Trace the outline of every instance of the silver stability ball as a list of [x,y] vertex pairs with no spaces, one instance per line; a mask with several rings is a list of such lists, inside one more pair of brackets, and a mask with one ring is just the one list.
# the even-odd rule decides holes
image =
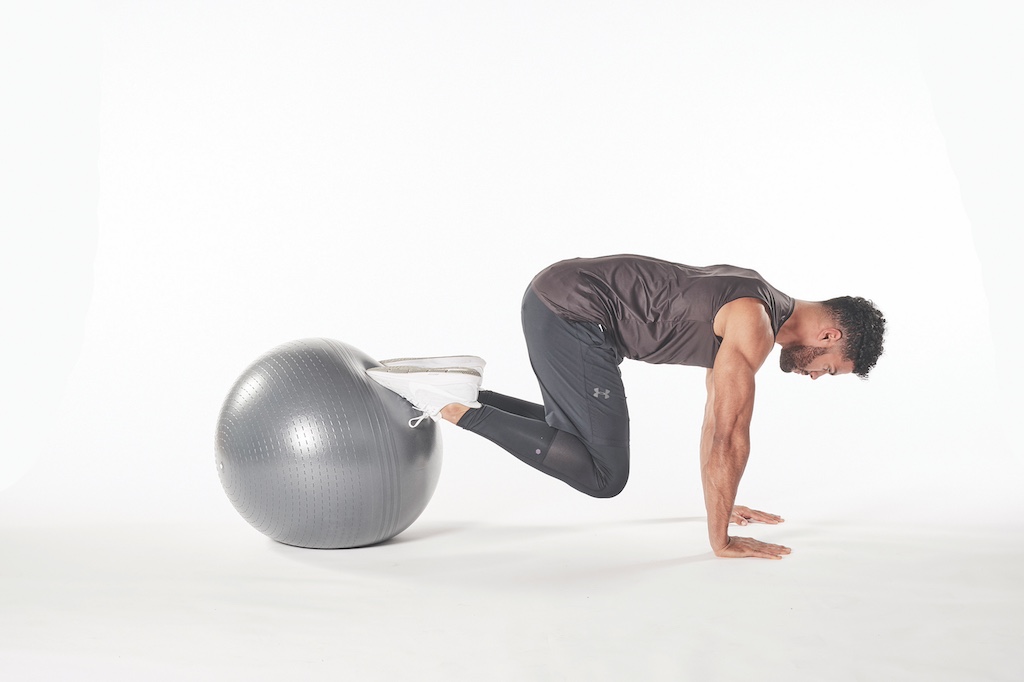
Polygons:
[[443,455],[438,427],[429,419],[410,429],[408,421],[419,413],[407,401],[368,378],[364,369],[380,365],[362,351],[333,339],[315,338],[289,342],[267,352],[246,369],[228,393],[218,418],[215,453],[220,480],[233,506],[253,527],[280,543],[310,548],[348,548],[369,545],[392,538],[410,526],[425,509],[437,485]]

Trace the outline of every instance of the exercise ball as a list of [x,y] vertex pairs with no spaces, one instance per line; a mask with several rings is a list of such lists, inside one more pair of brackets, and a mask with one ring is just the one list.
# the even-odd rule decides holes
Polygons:
[[409,402],[366,377],[365,370],[380,364],[355,347],[324,337],[287,342],[258,357],[239,377],[225,399],[216,425],[215,458],[221,483],[232,505],[249,524],[279,543],[310,548],[353,548],[388,540],[409,527],[424,510],[435,489],[440,474],[442,452],[439,428],[428,419],[411,429],[407,422],[419,413]]

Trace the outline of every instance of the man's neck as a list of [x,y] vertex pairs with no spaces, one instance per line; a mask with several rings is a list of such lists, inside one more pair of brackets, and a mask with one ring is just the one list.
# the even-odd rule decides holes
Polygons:
[[802,342],[808,335],[816,332],[816,328],[819,323],[822,312],[821,303],[801,300],[796,300],[793,313],[782,326],[776,336],[776,343],[783,347]]

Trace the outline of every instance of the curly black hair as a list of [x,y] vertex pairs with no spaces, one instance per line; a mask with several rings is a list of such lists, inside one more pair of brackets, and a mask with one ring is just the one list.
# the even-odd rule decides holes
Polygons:
[[870,370],[874,367],[882,353],[886,321],[880,310],[869,300],[859,297],[842,296],[821,302],[833,315],[836,326],[842,331],[845,341],[844,352],[845,358],[854,362],[853,372],[862,378],[866,378]]

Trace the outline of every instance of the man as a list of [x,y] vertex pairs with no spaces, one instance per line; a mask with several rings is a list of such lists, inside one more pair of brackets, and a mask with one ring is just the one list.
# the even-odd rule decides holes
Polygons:
[[427,416],[443,419],[485,437],[533,467],[591,496],[611,497],[623,490],[629,470],[629,419],[619,368],[623,357],[653,363],[705,366],[707,397],[700,447],[701,470],[710,542],[716,556],[778,559],[792,551],[787,547],[728,535],[729,523],[780,523],[778,516],[735,505],[737,489],[749,455],[755,375],[777,342],[781,347],[780,369],[816,379],[824,375],[856,374],[865,378],[882,353],[885,319],[871,302],[861,298],[842,297],[820,302],[796,300],[769,285],[756,271],[725,265],[694,267],[642,256],[620,255],[562,261],[546,268],[533,279],[523,299],[522,318],[531,364],[541,386],[543,406],[479,388],[484,361],[473,356],[395,359],[367,371],[374,380],[404,396],[425,414],[409,425],[414,425]]

